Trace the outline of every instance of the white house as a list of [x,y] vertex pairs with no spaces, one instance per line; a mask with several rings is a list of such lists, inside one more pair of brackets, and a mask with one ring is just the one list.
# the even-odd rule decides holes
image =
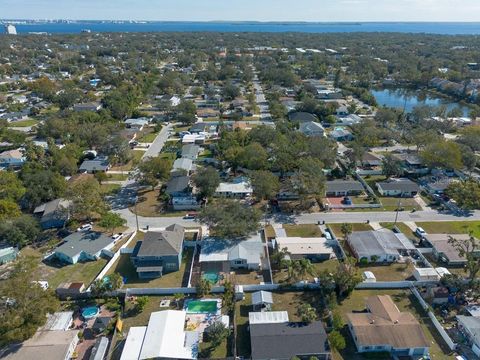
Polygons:
[[0,153],[0,167],[19,167],[23,165],[25,163],[26,159],[21,149],[13,149],[15,150],[10,150]]

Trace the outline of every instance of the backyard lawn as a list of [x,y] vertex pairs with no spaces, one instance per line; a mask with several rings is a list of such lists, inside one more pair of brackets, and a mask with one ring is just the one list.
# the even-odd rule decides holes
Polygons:
[[170,307],[164,308],[159,307],[162,300],[171,300],[174,298],[171,296],[148,296],[149,300],[143,311],[139,313],[135,312],[134,305],[131,301],[126,301],[124,315],[122,319],[123,321],[123,326],[122,333],[127,334],[130,327],[139,326],[147,326],[151,313],[158,311],[171,309],[175,309],[175,305],[173,301],[171,301]]
[[416,225],[423,228],[427,233],[436,234],[440,233],[455,234],[468,234],[472,232],[473,237],[480,238],[480,221],[457,221],[453,222],[420,222],[416,223]]
[[105,181],[126,181],[128,178],[128,174],[116,174],[118,173],[113,174],[109,173],[108,175],[107,173],[107,180]]
[[139,138],[138,141],[140,143],[153,143],[158,134],[157,132],[153,132],[146,134]]
[[413,274],[414,268],[413,264],[408,265],[406,264],[394,263],[389,265],[381,265],[373,266],[375,265],[364,266],[360,266],[359,269],[362,274],[365,271],[372,271],[378,281],[401,281],[409,279]]
[[41,280],[46,280],[49,282],[49,286],[54,289],[60,284],[64,282],[83,282],[87,288],[90,284],[105,266],[108,261],[102,258],[96,261],[91,261],[79,263],[72,265],[66,265],[59,268],[44,264],[41,265],[41,269],[47,270],[49,274],[46,278]]
[[[430,355],[432,360],[449,359],[454,359],[441,338],[436,331],[426,313],[421,308],[413,295],[408,290],[355,290],[348,298],[342,301],[338,308],[338,310],[346,320],[345,314],[352,312],[353,310],[360,311],[365,309],[365,301],[368,297],[376,295],[390,295],[398,307],[400,311],[409,311],[419,320],[423,328],[425,334],[430,344]],[[347,348],[340,352],[334,352],[334,360],[358,360],[366,358],[356,353],[353,340],[346,326],[345,326],[342,332],[346,339]]]
[[188,211],[167,211],[163,203],[158,199],[160,195],[160,189],[138,192],[139,199],[136,205],[131,207],[130,209],[133,213],[137,213],[139,216],[150,217],[181,217],[185,215]]
[[282,226],[285,229],[287,236],[292,237],[320,237],[322,236],[322,232],[317,224],[310,224],[292,225],[286,224]]
[[245,293],[245,299],[242,301],[236,302],[235,307],[236,327],[237,335],[235,340],[237,348],[237,355],[242,356],[247,359],[250,357],[251,348],[250,339],[250,335],[248,329],[248,325],[249,318],[248,313],[253,310],[251,304],[251,293]]
[[121,186],[120,184],[101,184],[100,189],[103,195],[110,195],[114,194],[120,190]]
[[117,261],[107,273],[110,274],[115,272],[120,274],[126,281],[126,286],[131,288],[152,287],[164,287],[162,288],[181,287],[185,281],[185,284],[189,280],[184,278],[186,271],[186,267],[193,254],[193,249],[186,249],[183,254],[182,262],[179,271],[165,274],[159,278],[149,280],[145,279],[139,279],[135,268],[133,265],[129,254],[122,254]]

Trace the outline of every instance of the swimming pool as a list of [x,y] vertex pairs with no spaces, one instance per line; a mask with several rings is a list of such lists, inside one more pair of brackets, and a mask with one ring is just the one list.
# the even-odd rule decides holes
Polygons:
[[85,319],[90,319],[95,317],[99,314],[99,310],[98,307],[94,306],[90,307],[83,308],[82,315]]
[[205,273],[201,276],[212,284],[217,284],[219,279],[219,274],[214,272],[207,272]]
[[187,309],[186,308],[187,313],[196,314],[208,314],[206,313],[216,314],[218,310],[217,307],[218,302],[216,300],[210,301],[211,300],[204,301],[196,300],[192,300],[188,302]]

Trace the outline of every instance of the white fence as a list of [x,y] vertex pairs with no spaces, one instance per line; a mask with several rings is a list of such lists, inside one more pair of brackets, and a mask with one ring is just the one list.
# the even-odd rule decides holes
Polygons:
[[434,314],[430,309],[429,305],[425,302],[421,295],[415,287],[412,287],[411,290],[414,295],[420,303],[423,309],[426,311],[434,326],[438,332],[449,348],[452,351],[456,349],[456,343],[452,340],[443,327],[437,319]]

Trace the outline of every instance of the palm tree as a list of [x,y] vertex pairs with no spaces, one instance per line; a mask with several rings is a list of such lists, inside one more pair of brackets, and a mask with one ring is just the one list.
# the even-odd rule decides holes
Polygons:
[[185,295],[180,293],[177,293],[173,295],[173,299],[176,305],[177,310],[179,307],[180,302],[184,299]]
[[353,229],[352,225],[349,223],[343,223],[341,226],[341,231],[344,237],[344,240],[348,240],[349,235],[352,233]]
[[307,275],[315,276],[315,271],[314,267],[310,261],[311,260],[306,259],[302,259],[296,262],[295,261],[297,270],[298,276],[301,280],[304,280]]

